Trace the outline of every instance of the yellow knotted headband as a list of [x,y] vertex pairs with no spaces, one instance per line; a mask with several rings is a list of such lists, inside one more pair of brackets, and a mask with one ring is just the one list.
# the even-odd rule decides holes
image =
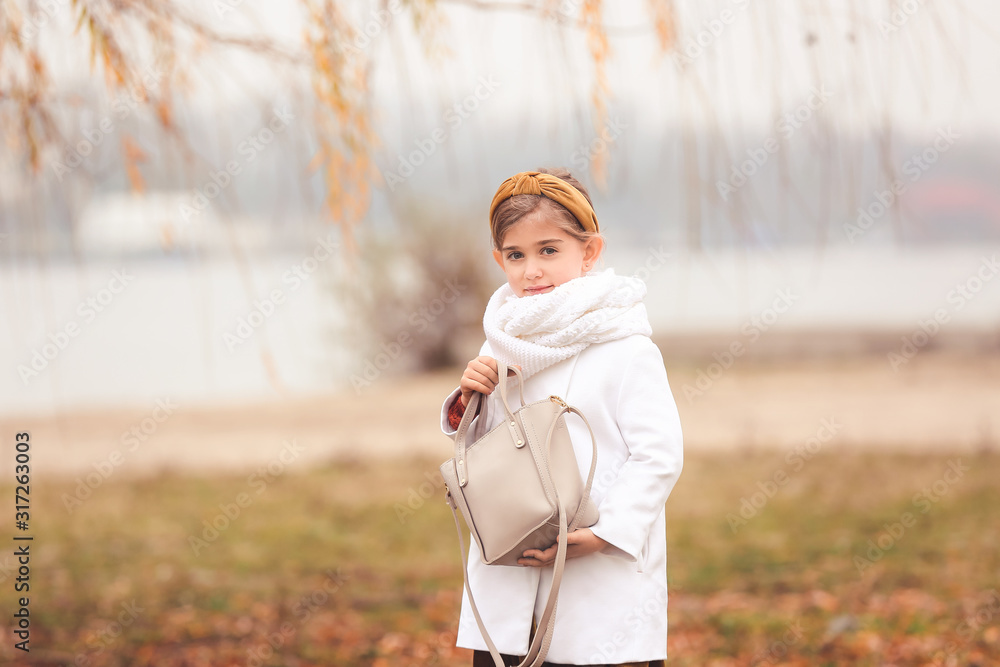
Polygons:
[[555,176],[535,171],[527,171],[518,173],[504,181],[497,191],[491,203],[489,221],[492,230],[494,212],[501,203],[512,196],[524,194],[545,196],[569,210],[586,231],[599,232],[599,226],[595,211],[585,196],[569,183]]

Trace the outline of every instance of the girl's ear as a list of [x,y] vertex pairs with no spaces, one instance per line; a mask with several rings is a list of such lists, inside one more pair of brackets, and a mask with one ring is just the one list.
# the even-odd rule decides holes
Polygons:
[[600,255],[604,245],[603,237],[598,236],[592,236],[586,243],[584,251],[584,259],[592,264],[596,262],[597,259]]
[[496,262],[501,269],[505,271],[501,251],[494,249],[492,252],[494,258]]

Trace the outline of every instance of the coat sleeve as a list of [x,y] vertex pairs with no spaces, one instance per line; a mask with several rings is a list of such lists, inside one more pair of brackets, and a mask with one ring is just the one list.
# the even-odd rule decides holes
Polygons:
[[647,344],[635,353],[626,366],[617,401],[616,422],[629,452],[626,459],[599,506],[599,521],[590,527],[594,534],[609,542],[603,553],[638,561],[652,526],[664,509],[664,505],[681,472],[683,461],[682,431],[677,407],[670,389],[661,353],[652,341],[646,337]]
[[[461,392],[460,386],[454,389],[445,399],[442,405],[441,412],[441,428],[443,433],[454,440],[458,430],[451,428],[448,417],[448,411],[451,404]],[[488,423],[489,418],[488,413],[488,401],[481,398],[481,405],[479,409],[479,413],[472,419],[468,432],[473,441],[478,438],[480,424]],[[491,356],[491,353],[488,341],[484,341],[478,356]]]
[[[451,428],[448,416],[448,411],[451,404],[461,393],[460,387],[456,387],[448,396],[442,405],[441,414],[441,424],[442,432],[450,437],[454,440],[458,430]],[[488,419],[487,413],[488,407],[488,401],[481,399],[481,405],[479,409],[479,413],[470,421],[469,435],[474,441],[478,436],[480,422],[485,423]]]

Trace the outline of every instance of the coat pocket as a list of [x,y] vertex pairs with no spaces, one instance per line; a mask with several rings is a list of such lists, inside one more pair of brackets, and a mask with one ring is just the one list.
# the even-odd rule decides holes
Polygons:
[[637,559],[636,566],[637,572],[643,573],[646,559],[649,549],[650,543],[650,538],[648,535],[641,548]]

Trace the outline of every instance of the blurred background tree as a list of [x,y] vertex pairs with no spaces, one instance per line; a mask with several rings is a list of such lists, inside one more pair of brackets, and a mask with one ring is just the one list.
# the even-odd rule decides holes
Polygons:
[[[101,226],[122,210],[118,239],[135,233],[137,217],[152,221],[162,253],[205,253],[200,234],[215,226],[237,265],[247,302],[256,296],[255,267],[267,253],[244,242],[263,218],[273,229],[267,248],[290,242],[295,220],[321,220],[340,232],[346,283],[363,287],[337,291],[375,335],[360,338],[368,343],[398,336],[401,300],[431,298],[449,278],[474,284],[474,307],[449,311],[400,368],[428,368],[455,361],[452,329],[473,330],[498,273],[486,262],[445,268],[433,240],[453,249],[468,229],[486,238],[484,203],[498,180],[489,172],[550,165],[554,155],[591,186],[600,210],[635,247],[661,242],[667,232],[691,251],[720,246],[746,248],[790,241],[823,250],[831,238],[844,240],[838,225],[897,179],[912,142],[897,126],[913,99],[929,108],[935,82],[949,81],[957,91],[969,90],[967,32],[997,36],[962,0],[943,8],[931,0],[864,4],[802,0],[777,3],[571,0],[503,1],[473,0],[307,0],[269,8],[232,0],[196,4],[175,0],[0,0],[0,118],[6,149],[0,157],[0,228],[6,253],[68,252],[79,263],[90,225]],[[430,142],[443,127],[463,96],[441,92],[434,74],[463,66],[484,81],[495,59],[525,58],[524,71],[500,85],[523,93],[516,109],[492,109],[504,123],[484,135],[480,124]],[[987,148],[971,141],[962,148],[979,161],[972,188],[937,190],[906,227],[898,197],[889,206],[893,239],[935,238],[944,224],[974,237],[999,233],[1000,225],[954,218],[934,222],[933,196],[986,201],[987,180],[1000,169]],[[413,178],[399,177],[420,155],[409,150],[426,143],[445,160]],[[388,255],[415,268],[399,287],[383,264]],[[431,198],[449,199],[445,218],[435,219]],[[821,113],[827,91],[839,102],[837,115]],[[366,250],[359,246],[361,226],[375,226]],[[264,364],[274,373],[266,336],[260,335]]]
[[[961,80],[964,67],[960,40],[932,2],[891,3],[879,14],[852,5],[833,5],[822,0],[804,0],[750,7],[749,0],[721,4],[718,16],[704,20],[675,0],[647,0],[641,22],[629,26],[614,22],[620,9],[600,0],[544,0],[516,2],[477,0],[380,0],[370,3],[335,0],[300,0],[305,29],[297,39],[278,39],[268,25],[255,30],[224,31],[212,24],[248,8],[239,0],[221,0],[194,6],[182,1],[118,0],[3,0],[0,16],[0,115],[11,160],[37,177],[61,158],[72,143],[65,111],[83,112],[94,100],[81,99],[55,82],[52,72],[62,65],[44,41],[56,40],[77,58],[89,57],[92,70],[103,74],[107,99],[129,93],[188,158],[196,158],[196,148],[177,122],[178,112],[210,54],[240,52],[255,55],[258,67],[305,73],[311,79],[315,140],[301,167],[321,174],[326,216],[343,229],[346,250],[354,250],[353,230],[369,209],[372,189],[385,186],[372,154],[385,130],[374,116],[372,79],[375,68],[387,65],[373,56],[372,42],[389,38],[388,23],[397,16],[409,17],[430,61],[468,57],[451,49],[448,15],[456,7],[482,13],[521,13],[553,28],[544,34],[563,50],[567,63],[576,55],[566,48],[567,32],[583,34],[590,63],[568,86],[586,90],[593,138],[608,124],[609,102],[616,92],[607,71],[613,51],[610,39],[627,40],[654,33],[660,57],[676,64],[676,103],[704,116],[712,128],[721,126],[715,107],[721,97],[739,93],[717,68],[704,73],[693,65],[740,13],[753,10],[755,44],[737,56],[761,63],[761,78],[754,82],[758,94],[773,96],[775,109],[783,107],[780,64],[801,60],[818,81],[850,81],[866,76],[878,54],[918,10],[929,15],[927,24],[899,36],[916,60],[931,53],[951,59],[948,65]],[[710,145],[699,145],[704,137],[689,133],[683,140],[683,161],[688,182],[687,224],[692,225],[691,240],[704,217],[702,192],[716,188],[717,177],[734,158],[723,134],[711,137]],[[894,72],[893,80],[858,89],[857,107],[883,108],[879,155],[884,173],[892,174],[890,90],[908,82],[921,86],[932,69],[919,64]],[[132,131],[122,131],[118,145],[132,189],[143,189],[150,156]],[[602,189],[607,183],[609,154],[600,150],[587,159],[587,179]],[[790,23],[798,25],[800,49],[782,53],[777,33]],[[745,226],[752,197],[736,198],[732,223]],[[786,184],[795,185],[784,154],[778,154]],[[71,11],[76,29],[65,33],[66,22],[54,19]],[[959,12],[973,18],[963,2],[956,2]]]

